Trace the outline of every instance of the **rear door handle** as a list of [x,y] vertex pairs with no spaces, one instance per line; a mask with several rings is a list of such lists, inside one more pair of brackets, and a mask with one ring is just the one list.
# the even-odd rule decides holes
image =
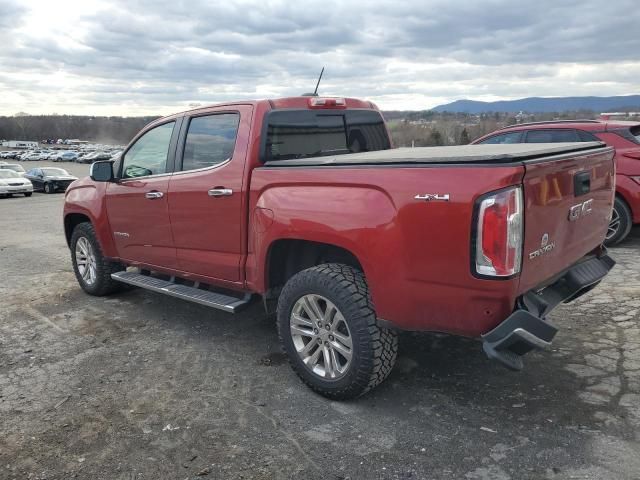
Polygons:
[[157,199],[162,198],[164,194],[161,192],[156,191],[146,192],[145,197],[148,199]]
[[220,187],[221,188],[215,188],[208,190],[208,195],[213,197],[230,196],[233,194],[233,190],[228,188],[224,188]]

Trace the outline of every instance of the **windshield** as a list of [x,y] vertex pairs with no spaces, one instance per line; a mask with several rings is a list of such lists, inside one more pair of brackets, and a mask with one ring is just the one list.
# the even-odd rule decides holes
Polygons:
[[268,115],[266,136],[262,158],[267,161],[305,158],[317,156],[333,155],[390,149],[390,141],[382,117],[379,112],[372,110],[275,110]]
[[69,173],[63,169],[59,168],[43,168],[42,170],[45,176],[65,176],[69,175]]
[[17,178],[21,178],[19,174],[11,170],[0,170],[0,179]]
[[20,165],[0,165],[0,169],[11,170],[17,172],[25,172],[24,168]]

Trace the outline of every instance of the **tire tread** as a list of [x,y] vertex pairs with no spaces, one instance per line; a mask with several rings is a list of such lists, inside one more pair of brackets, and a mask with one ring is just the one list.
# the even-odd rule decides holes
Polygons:
[[[305,384],[315,391],[327,397],[338,400],[354,398],[363,395],[384,381],[392,370],[397,356],[398,344],[396,331],[381,327],[377,324],[375,311],[364,274],[356,268],[342,264],[330,263],[312,267],[293,276],[285,286],[279,300],[278,311],[278,326],[280,341],[292,367]],[[319,382],[311,381],[302,366],[294,360],[286,349],[283,334],[288,331],[288,318],[281,318],[287,316],[285,304],[289,302],[288,292],[295,290],[299,284],[308,283],[311,278],[335,292],[339,299],[353,304],[356,308],[356,314],[351,316],[349,325],[350,331],[356,329],[357,337],[360,341],[360,348],[363,354],[351,383],[342,389],[327,388]]]
[[[110,274],[124,270],[124,266],[120,263],[111,261],[104,257],[92,223],[84,222],[79,224],[74,228],[71,239],[71,252],[74,271],[81,287],[86,293],[96,296],[105,296],[123,289],[123,284],[113,279]],[[84,236],[91,242],[96,259],[97,267],[97,273],[96,282],[93,289],[86,285],[82,280],[75,263],[74,256],[75,244],[80,236]]]

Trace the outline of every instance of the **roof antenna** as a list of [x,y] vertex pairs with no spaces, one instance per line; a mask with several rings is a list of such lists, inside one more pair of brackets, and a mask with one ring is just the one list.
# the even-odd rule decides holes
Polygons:
[[324,66],[323,66],[320,73],[315,89],[313,93],[306,93],[302,95],[304,96],[308,96],[317,97],[318,95],[317,91],[324,71]]

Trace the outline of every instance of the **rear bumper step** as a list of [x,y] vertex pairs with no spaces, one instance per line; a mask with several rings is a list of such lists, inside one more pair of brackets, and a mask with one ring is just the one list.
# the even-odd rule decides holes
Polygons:
[[151,276],[129,271],[124,271],[111,274],[113,279],[121,282],[185,300],[197,303],[231,313],[235,313],[240,309],[249,303],[251,295],[247,294],[242,298],[237,298],[232,296],[201,289],[157,278]]
[[557,328],[546,322],[544,317],[560,303],[567,303],[577,298],[595,287],[607,274],[615,264],[614,260],[605,254],[581,262],[573,266],[552,284],[541,289],[528,292],[519,299],[519,307],[504,321],[492,330],[482,336],[483,349],[489,358],[496,360],[511,370],[521,370],[523,366],[522,356],[534,349],[542,350],[549,348],[552,340],[557,332]]

